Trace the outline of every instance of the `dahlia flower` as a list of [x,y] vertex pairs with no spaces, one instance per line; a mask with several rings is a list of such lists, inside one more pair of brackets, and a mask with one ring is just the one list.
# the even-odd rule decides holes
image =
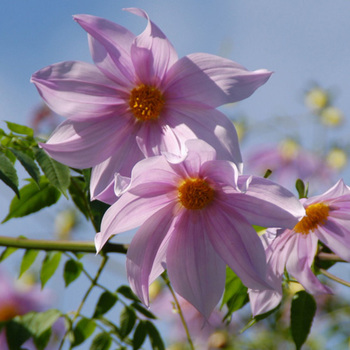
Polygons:
[[350,188],[340,179],[331,189],[321,195],[300,200],[306,210],[306,214],[292,230],[267,230],[265,240],[268,269],[267,275],[271,285],[274,285],[274,290],[249,290],[250,298],[253,315],[264,313],[272,309],[278,305],[282,297],[282,279],[285,268],[308,292],[314,295],[332,293],[331,289],[320,282],[311,269],[317,250],[319,240],[345,261],[350,261],[350,217],[349,213],[350,203]]
[[145,305],[149,304],[149,286],[166,268],[170,280],[176,292],[192,304],[207,318],[218,302],[224,289],[226,264],[230,266],[241,279],[244,284],[252,288],[270,288],[265,280],[266,258],[263,246],[260,239],[251,225],[294,227],[300,217],[304,215],[304,209],[297,199],[286,189],[264,178],[241,176],[235,164],[229,161],[217,160],[215,149],[201,140],[191,140],[186,142],[187,152],[182,157],[166,154],[145,159],[136,164],[132,172],[130,185],[125,188],[120,198],[108,209],[103,218],[100,231],[95,238],[95,244],[98,252],[111,236],[141,226],[133,238],[127,253],[127,274],[131,287]]
[[215,108],[223,104],[239,101],[249,96],[269,79],[271,72],[265,70],[249,71],[235,62],[213,55],[202,53],[191,54],[179,59],[172,45],[160,29],[152,22],[144,11],[130,7],[127,11],[147,19],[148,24],[144,32],[136,36],[124,27],[104,19],[89,15],[78,15],[73,18],[88,34],[90,49],[95,65],[76,61],[63,62],[51,65],[36,72],[31,79],[50,108],[67,119],[53,133],[47,142],[41,145],[51,157],[74,168],[86,168],[93,167],[91,179],[91,197],[110,203],[114,202],[113,184],[114,174],[119,173],[125,176],[130,176],[132,167],[143,158],[159,154],[163,151],[180,154],[185,140],[197,138],[205,140],[217,149],[219,158],[233,161],[241,169],[241,157],[236,132],[231,122]]

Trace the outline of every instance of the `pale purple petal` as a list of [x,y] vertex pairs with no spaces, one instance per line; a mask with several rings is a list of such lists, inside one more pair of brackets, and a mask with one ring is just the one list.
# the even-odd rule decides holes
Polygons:
[[318,294],[327,294],[332,293],[331,289],[321,283],[311,270],[311,266],[313,262],[317,249],[318,239],[316,235],[310,234],[305,235],[296,233],[296,238],[294,246],[289,255],[287,259],[286,266],[287,271],[303,285],[303,286],[309,293],[317,295]]
[[156,212],[145,221],[134,237],[129,247],[126,258],[127,258],[126,264],[128,279],[131,287],[134,292],[147,307],[149,304],[149,285],[165,270],[161,263],[164,259],[166,250],[170,236],[170,229],[173,219],[172,210],[174,205],[170,204]]
[[[251,224],[267,227],[277,227],[292,228],[298,223],[299,219],[305,215],[305,209],[296,197],[289,191],[283,187],[267,179],[253,176],[250,180],[249,186],[245,193],[234,193],[230,194],[230,199],[225,204],[241,213]],[[239,186],[245,186],[248,176],[240,176],[238,179]]]
[[217,253],[225,262],[241,279],[246,286],[253,289],[266,289],[271,288],[266,281],[266,255],[261,241],[257,234],[250,224],[240,215],[232,211],[225,213],[218,205],[213,205],[207,208],[205,217],[204,217],[209,237],[212,244]]
[[165,35],[149,18],[146,12],[140,9],[134,8],[129,8],[125,10],[136,15],[147,19],[148,23],[146,28],[143,33],[142,33],[136,37],[131,49],[131,57],[134,64],[136,73],[143,84],[157,84],[161,82],[168,68],[176,62],[178,57],[174,48]]
[[95,64],[106,76],[117,83],[127,87],[130,86],[134,79],[134,69],[131,61],[130,52],[135,35],[125,28],[115,23],[99,17],[88,15],[75,15],[74,20],[78,22],[81,27],[89,33],[89,41],[91,54]]
[[267,290],[269,289],[261,290],[254,290],[250,289],[248,292],[249,294],[250,304],[252,312],[253,317],[258,315],[263,314],[277,307],[280,302],[281,302],[282,298],[282,288],[279,290]]
[[217,107],[224,104],[240,101],[250,96],[253,92],[267,81],[272,74],[269,70],[262,69],[255,71],[250,71],[233,61],[218,56],[201,53],[195,53],[182,58],[175,63],[167,73],[166,80],[165,90],[172,100],[191,100],[206,104],[212,107]]
[[194,306],[208,319],[212,311],[219,301],[224,289],[225,281],[225,264],[213,248],[207,236],[206,228],[203,221],[201,212],[190,211],[186,211],[177,220],[175,228],[169,243],[166,257],[168,274],[175,291]]
[[116,114],[122,106],[125,113],[126,110],[125,99],[127,96],[126,92],[121,91],[119,86],[102,74],[98,68],[88,63],[80,62],[68,61],[55,64],[42,69],[32,75],[31,80],[35,85],[41,96],[52,110],[61,115],[73,120],[82,121],[87,121],[88,119]]
[[349,194],[345,194],[330,200],[325,201],[325,204],[329,206],[330,212],[330,216],[333,218],[338,218],[342,220],[350,220],[350,196]]
[[315,234],[325,245],[329,247],[332,251],[343,259],[350,262],[350,224],[349,220],[343,220],[339,218],[334,218],[330,215],[324,225],[319,225],[315,230]]
[[166,122],[174,131],[174,132],[183,143],[189,139],[197,138],[206,142],[216,150],[216,159],[227,160],[234,162],[237,166],[241,174],[243,166],[237,134],[232,122],[223,114],[217,110],[205,107],[202,105],[190,104],[180,103],[169,103],[167,111],[163,117]]
[[126,135],[132,133],[131,126],[126,118],[113,118],[103,119],[99,121],[87,122],[78,122],[67,120],[60,124],[55,130],[47,142],[40,145],[51,157],[60,162],[72,167],[81,168],[89,168],[104,161],[115,152],[125,140]]
[[310,198],[305,202],[307,206],[308,206],[314,203],[328,201],[344,195],[349,195],[350,193],[350,187],[346,185],[345,184],[341,178],[334,186],[324,193],[318,196],[315,196]]

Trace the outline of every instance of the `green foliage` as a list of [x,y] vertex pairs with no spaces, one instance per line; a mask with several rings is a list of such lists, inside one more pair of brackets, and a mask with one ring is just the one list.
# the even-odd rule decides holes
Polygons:
[[90,350],[108,350],[110,347],[112,343],[112,339],[109,333],[105,332],[99,334],[94,338],[90,348]]
[[126,298],[131,300],[139,302],[139,301],[138,297],[134,294],[129,286],[123,285],[117,289],[117,293],[122,295]]
[[5,155],[0,153],[0,179],[14,191],[18,197],[20,196],[18,188],[19,183],[17,173],[11,161]]
[[73,259],[70,259],[66,261],[64,268],[64,273],[63,273],[65,284],[66,287],[74,281],[79,277],[83,269],[83,264],[80,262]]
[[150,321],[145,321],[145,327],[151,343],[152,347],[153,350],[165,350],[165,346],[163,341],[158,330],[157,329]]
[[135,311],[130,307],[129,306],[125,306],[121,312],[120,315],[120,334],[122,338],[123,339],[130,334],[130,333],[135,325],[137,318]]
[[112,293],[108,291],[104,291],[101,295],[97,303],[93,316],[93,318],[98,318],[103,315],[107,312],[114,306],[118,299],[117,295]]
[[6,337],[9,350],[16,350],[21,349],[21,345],[31,337],[31,333],[30,332],[26,327],[19,323],[13,320],[8,321],[5,326],[6,330]]
[[60,252],[47,252],[47,253],[43,261],[40,273],[40,278],[42,289],[48,281],[53,275],[58,267],[60,262],[62,253]]
[[138,324],[133,335],[133,350],[137,350],[141,347],[145,340],[147,335],[147,331],[146,328],[145,321],[141,320]]
[[20,268],[19,279],[22,275],[22,274],[28,270],[34,262],[38,254],[39,254],[39,250],[29,249],[27,249],[24,253],[21,264]]
[[17,248],[12,247],[8,247],[4,249],[0,256],[0,262],[4,261],[7,258],[11,255],[16,251],[17,251]]
[[82,317],[73,330],[74,340],[71,347],[75,347],[81,344],[88,338],[93,334],[96,328],[96,324],[94,320],[83,317]]
[[29,137],[33,137],[34,133],[33,129],[30,128],[26,126],[11,122],[7,121],[6,122],[7,126],[9,130],[17,134],[31,136]]
[[7,221],[12,218],[16,218],[25,216],[31,214],[51,205],[57,202],[60,197],[60,192],[56,188],[51,185],[45,177],[41,177],[39,182],[40,190],[34,181],[30,180],[29,184],[26,185],[19,190],[20,198],[14,197],[10,205],[9,213],[3,221],[3,223]]
[[308,196],[308,183],[306,186],[304,183],[301,179],[297,179],[295,186],[298,193],[300,199],[303,198],[307,198]]
[[89,201],[87,197],[87,193],[86,184],[83,177],[71,177],[71,181],[68,190],[71,197],[75,205],[86,218],[87,219],[89,219]]
[[316,303],[314,299],[311,295],[304,291],[300,291],[295,294],[292,301],[291,310],[291,331],[294,342],[297,350],[300,350],[302,346],[306,340],[310,331],[312,324],[316,311]]

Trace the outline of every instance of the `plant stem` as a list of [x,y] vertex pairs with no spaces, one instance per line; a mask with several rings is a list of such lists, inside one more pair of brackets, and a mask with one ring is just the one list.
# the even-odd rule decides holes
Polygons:
[[344,262],[346,262],[334,253],[327,253],[321,252],[317,254],[317,258],[320,260],[325,261]]
[[189,345],[191,350],[195,350],[194,345],[191,338],[187,324],[183,314],[182,311],[180,304],[172,287],[169,280],[165,274],[164,273],[161,275],[171,293],[173,298],[182,323],[186,334]]
[[348,287],[350,287],[350,282],[348,282],[330,273],[326,270],[321,268],[322,269],[319,269],[320,272],[327,277],[335,281]]
[[108,256],[104,255],[100,266],[96,274],[94,279],[93,279],[89,288],[86,292],[71,322],[69,327],[64,336],[60,344],[59,349],[60,350],[61,350],[64,344],[66,338],[68,334],[72,329],[75,321],[76,321],[77,317],[79,316],[83,306],[93,288],[97,285],[97,281],[100,275],[108,260]]
[[[67,251],[74,252],[91,253],[96,254],[96,249],[94,243],[91,241],[65,241],[43,240],[20,238],[16,238],[4,236],[0,236],[0,246],[12,247],[24,249],[34,249],[48,251],[54,250],[55,251]],[[104,253],[110,252],[126,254],[128,246],[127,245],[110,243],[107,242],[104,246],[101,251]]]

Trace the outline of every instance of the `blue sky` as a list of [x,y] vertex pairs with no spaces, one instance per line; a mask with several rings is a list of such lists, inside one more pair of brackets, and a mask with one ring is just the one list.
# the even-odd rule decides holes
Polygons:
[[[0,120],[9,120],[20,123],[28,124],[31,113],[41,101],[36,89],[29,81],[31,74],[43,67],[63,60],[79,60],[91,62],[85,33],[72,19],[72,14],[87,13],[107,18],[127,27],[136,34],[142,31],[145,25],[145,20],[120,10],[124,7],[139,7],[145,9],[153,20],[171,40],[178,52],[180,57],[193,52],[206,52],[223,56],[234,60],[252,70],[262,68],[274,71],[272,78],[251,97],[235,106],[222,109],[229,115],[243,112],[253,119],[260,122],[272,116],[304,113],[303,93],[310,83],[315,81],[325,88],[334,88],[337,94],[336,104],[347,115],[350,108],[349,94],[350,90],[350,2],[346,0],[296,0],[292,1],[278,0],[198,0],[146,0],[142,1],[110,0],[97,1],[93,0],[1,0],[0,41]],[[43,236],[52,230],[51,222],[54,214],[49,211],[24,220],[15,219],[0,227],[0,234],[17,235],[22,234]],[[0,205],[1,219],[5,216],[12,192],[0,183]],[[349,127],[337,131],[338,138],[348,138]],[[26,233],[20,230],[27,226]],[[86,238],[92,239],[93,233]]]

